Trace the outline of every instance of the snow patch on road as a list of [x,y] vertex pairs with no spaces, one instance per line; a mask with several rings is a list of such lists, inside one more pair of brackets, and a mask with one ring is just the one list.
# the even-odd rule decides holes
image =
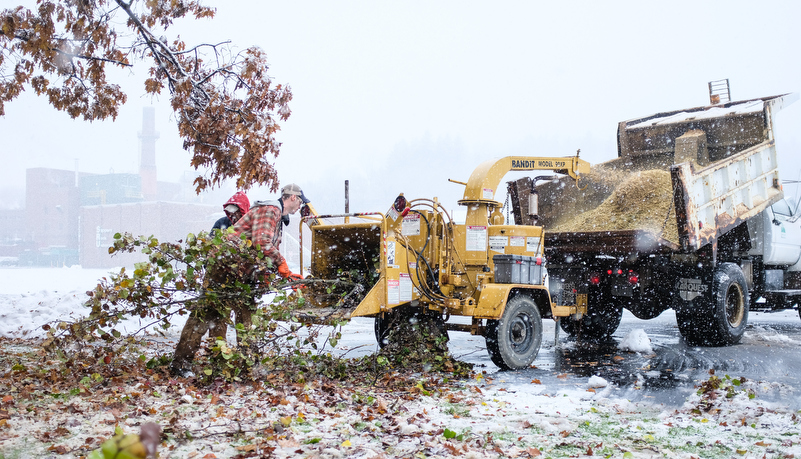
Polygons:
[[640,329],[634,329],[619,343],[618,348],[623,351],[635,352],[642,354],[654,354],[650,339],[644,330]]
[[601,388],[605,387],[609,384],[608,381],[601,377],[597,376],[593,376],[591,377],[590,377],[587,383],[587,387],[592,388]]

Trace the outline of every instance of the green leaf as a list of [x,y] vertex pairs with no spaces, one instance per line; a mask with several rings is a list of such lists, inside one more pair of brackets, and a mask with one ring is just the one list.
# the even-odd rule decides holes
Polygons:
[[447,439],[452,439],[456,437],[457,436],[456,432],[446,428],[445,430],[444,428],[443,436]]

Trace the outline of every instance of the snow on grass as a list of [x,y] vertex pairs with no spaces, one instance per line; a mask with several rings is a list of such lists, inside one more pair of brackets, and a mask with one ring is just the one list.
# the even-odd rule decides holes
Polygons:
[[[41,388],[33,401],[23,400],[20,387],[0,388],[0,458],[56,457],[53,448],[63,447],[64,457],[76,457],[111,435],[118,424],[127,432],[136,432],[140,424],[153,420],[167,430],[167,441],[161,449],[161,457],[225,457],[269,451],[273,457],[472,457],[557,457],[780,458],[801,457],[801,430],[799,414],[780,401],[795,390],[779,383],[747,381],[705,393],[692,393],[681,407],[670,409],[615,397],[614,384],[594,375],[581,384],[548,390],[536,381],[511,385],[493,379],[503,373],[477,374],[477,378],[439,392],[409,388],[407,392],[387,393],[365,387],[357,391],[333,390],[312,382],[301,388],[230,386],[214,393],[182,380],[160,380],[143,375],[143,382],[127,385],[97,382],[95,391],[108,391],[101,406],[84,396],[51,393]],[[0,337],[41,336],[41,325],[59,318],[81,316],[84,291],[92,289],[106,270],[58,269],[2,269],[0,280]],[[371,320],[356,320],[343,329],[342,348],[354,356],[373,352]],[[621,341],[620,348],[645,355],[653,353],[647,334],[638,328]],[[0,374],[9,374],[13,362],[0,360]],[[773,332],[760,339],[781,342],[781,333]],[[182,324],[175,324],[170,330],[176,337]]]
[[[86,292],[92,290],[103,277],[108,277],[110,273],[118,273],[119,269],[110,270],[96,269],[83,269],[78,266],[67,268],[12,268],[0,269],[0,336],[12,337],[36,338],[46,336],[42,326],[59,320],[73,321],[86,316],[89,311],[82,306],[88,299]],[[122,322],[118,329],[123,332],[133,332],[148,324],[139,319],[129,319]],[[186,319],[181,317],[176,317],[172,326],[166,333],[177,337]]]
[[431,393],[411,387],[407,391],[381,392],[363,386],[355,390],[312,382],[301,387],[275,388],[231,385],[212,392],[180,381],[145,378],[137,384],[97,383],[91,389],[96,396],[42,393],[36,401],[24,402],[14,393],[15,403],[5,405],[8,427],[0,430],[0,446],[5,458],[48,457],[53,450],[66,451],[65,457],[76,457],[111,435],[118,424],[125,432],[136,432],[140,424],[151,421],[162,424],[168,434],[159,457],[232,457],[247,451],[270,450],[268,457],[446,457],[461,456],[479,458],[514,457],[567,457],[762,458],[785,458],[801,456],[801,432],[797,415],[776,404],[763,402],[760,396],[766,391],[782,390],[780,386],[745,382],[729,394],[725,389],[691,396],[680,409],[664,411],[657,407],[609,397],[587,390],[564,390],[552,395],[541,395],[536,383],[511,389],[497,387],[491,378],[482,377]]

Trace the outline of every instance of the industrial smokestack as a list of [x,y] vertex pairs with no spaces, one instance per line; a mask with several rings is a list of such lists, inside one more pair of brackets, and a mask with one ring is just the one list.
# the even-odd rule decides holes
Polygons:
[[139,134],[141,151],[140,156],[140,172],[142,192],[145,201],[152,201],[156,200],[157,194],[157,175],[155,157],[155,145],[156,141],[159,137],[159,133],[155,131],[155,107],[143,107],[143,121],[142,130]]

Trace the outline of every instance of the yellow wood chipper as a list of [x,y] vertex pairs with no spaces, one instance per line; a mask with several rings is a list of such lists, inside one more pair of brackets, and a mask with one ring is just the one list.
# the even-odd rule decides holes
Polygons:
[[[496,199],[499,184],[507,172],[545,170],[572,177],[578,182],[582,174],[589,174],[590,164],[576,157],[507,157],[486,161],[477,167],[465,185],[464,198],[457,203],[466,207],[465,223],[457,223],[436,198],[408,200],[403,194],[399,195],[387,212],[332,215],[319,215],[310,207],[304,208],[302,222],[310,228],[311,244],[310,279],[339,280],[358,288],[340,291],[330,287],[323,291],[308,288],[301,293],[308,303],[303,320],[322,323],[362,316],[375,318],[376,338],[381,346],[397,320],[431,320],[441,332],[458,331],[484,336],[491,360],[502,369],[519,369],[529,367],[539,352],[542,339],[542,318],[578,317],[586,311],[586,295],[574,295],[569,304],[554,304],[548,290],[542,227],[536,225],[536,186],[519,188],[509,181],[509,190],[517,224],[506,224],[502,211],[504,204]],[[452,316],[470,317],[470,323],[449,323]],[[550,175],[530,180],[532,185],[539,179],[556,178]]]

